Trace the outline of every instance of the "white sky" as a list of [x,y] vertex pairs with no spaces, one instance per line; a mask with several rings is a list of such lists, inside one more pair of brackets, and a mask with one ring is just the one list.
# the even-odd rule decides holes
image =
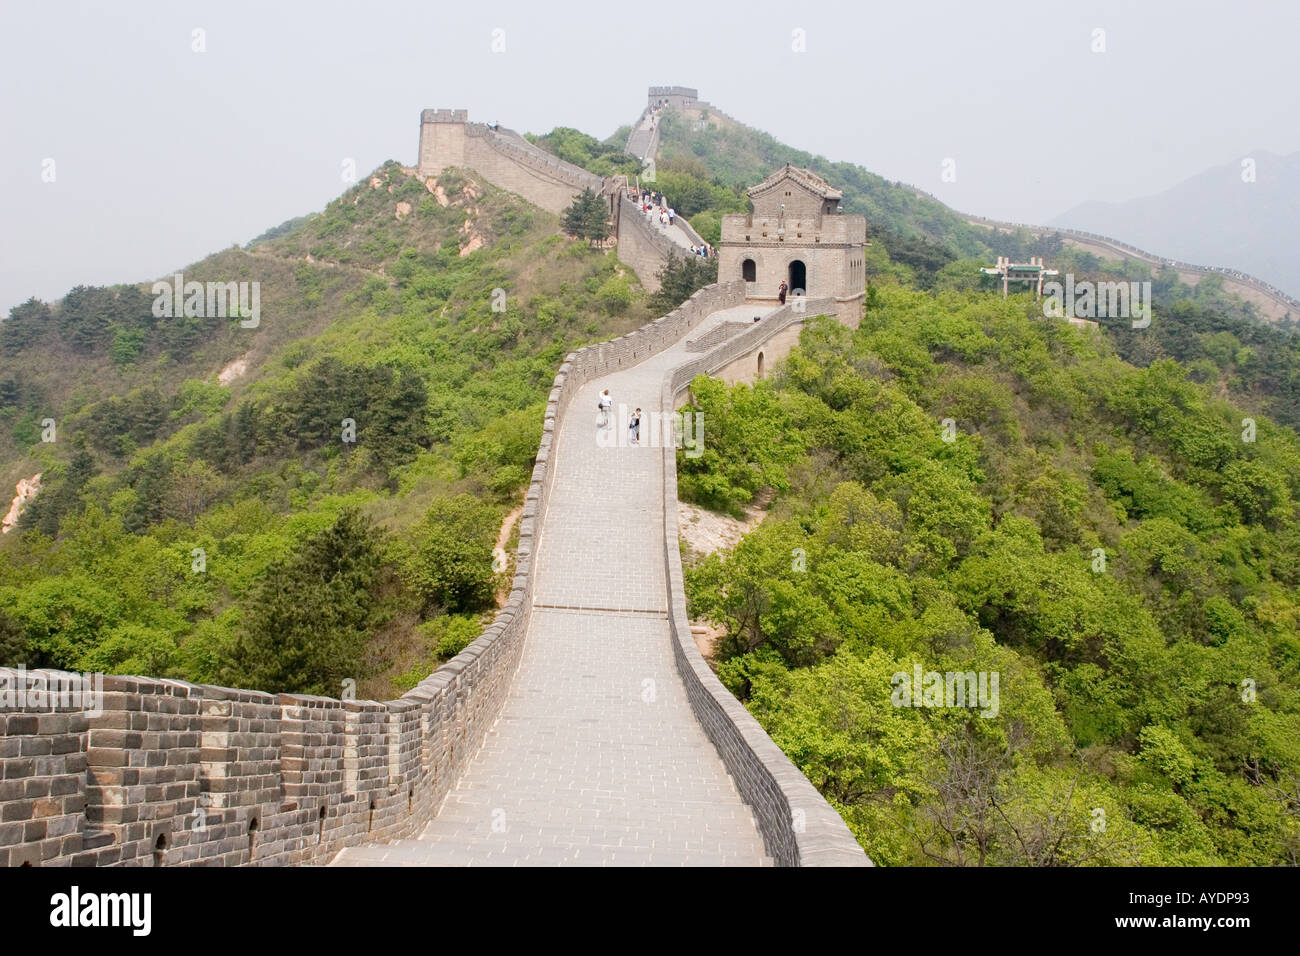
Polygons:
[[[723,111],[794,146],[918,185],[965,212],[1039,223],[1087,199],[1120,200],[1160,191],[1202,170],[1262,150],[1283,154],[1300,150],[1300,91],[1292,48],[1300,31],[1300,4],[1285,0],[982,3],[956,2],[659,2],[646,6],[566,2],[125,2],[105,4],[0,0],[0,310],[34,295],[51,300],[75,284],[149,280],[323,205],[342,191],[341,163],[352,157],[361,176],[389,158],[414,162],[422,107],[464,107],[473,118],[536,133],[571,125],[602,138],[637,116],[649,84],[687,84]],[[957,182],[939,179],[944,158],[956,160]],[[1106,52],[1091,52],[1094,28],[1105,29]],[[192,52],[193,29],[206,33],[206,53]],[[795,28],[806,33],[806,53],[791,50]],[[495,28],[505,30],[505,52],[490,50]],[[44,160],[54,159],[55,182],[42,182]]]

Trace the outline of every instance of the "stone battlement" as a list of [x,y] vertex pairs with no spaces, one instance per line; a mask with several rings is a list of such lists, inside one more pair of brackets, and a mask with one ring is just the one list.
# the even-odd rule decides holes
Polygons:
[[752,214],[724,214],[722,224],[723,242],[742,242],[756,245],[779,244],[788,246],[803,245],[864,245],[866,218],[859,214],[838,214],[806,219],[787,218],[783,219],[758,217]]
[[456,123],[463,124],[468,122],[468,109],[424,109],[421,114],[421,123]]
[[694,105],[698,100],[698,90],[681,86],[651,86],[648,90],[647,105],[653,107],[665,101],[671,107],[685,107]]

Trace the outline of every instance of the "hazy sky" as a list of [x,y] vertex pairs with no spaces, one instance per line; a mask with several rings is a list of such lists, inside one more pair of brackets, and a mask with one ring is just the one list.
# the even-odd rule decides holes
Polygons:
[[[0,0],[0,310],[34,295],[51,300],[75,284],[149,280],[323,205],[346,188],[341,170],[350,158],[361,176],[387,159],[414,162],[422,107],[464,107],[473,118],[536,133],[567,124],[603,138],[639,114],[648,84],[685,84],[726,113],[795,146],[921,186],[961,211],[1038,223],[1085,199],[1121,200],[1162,190],[1210,166],[1266,150],[1282,154],[1300,150],[1300,94],[1293,48],[1300,26],[1300,4],[1287,0],[982,3],[966,2],[659,2],[643,5],[552,2],[124,2],[107,4]],[[955,160],[956,182],[940,180],[946,158]],[[805,31],[806,52],[792,50],[794,30]],[[495,29],[504,31],[504,52],[491,50]],[[1104,30],[1105,52],[1092,52],[1097,28]],[[195,52],[194,30],[203,30],[204,52]]]

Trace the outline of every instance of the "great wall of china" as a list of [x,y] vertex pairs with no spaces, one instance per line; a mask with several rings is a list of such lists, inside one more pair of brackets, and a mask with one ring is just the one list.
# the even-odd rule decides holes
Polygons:
[[[674,311],[626,335],[570,353],[556,374],[519,526],[516,569],[508,600],[477,640],[399,699],[379,702],[268,693],[133,676],[104,676],[92,706],[51,703],[51,687],[77,682],[78,674],[0,670],[8,700],[0,715],[0,866],[165,865],[434,864],[448,862],[743,862],[785,865],[870,865],[845,823],[715,676],[694,645],[687,616],[678,539],[675,450],[671,444],[622,455],[590,455],[590,398],[606,382],[669,418],[695,374],[753,378],[753,356],[785,354],[807,316],[834,311],[833,300],[809,299],[774,310],[745,303],[745,283],[734,279],[703,288]],[[510,131],[469,124],[463,111],[426,111],[422,118],[420,172],[461,165],[553,212],[587,186],[617,197],[601,179],[544,153]],[[611,570],[602,548],[630,522],[624,512],[591,513],[588,481],[609,479],[593,467],[644,483],[643,537],[624,548],[641,565],[613,567],[612,588],[627,576],[649,583],[636,606],[589,606],[572,592]],[[677,247],[622,198],[611,198],[621,257],[644,280]],[[558,755],[577,763],[539,765],[529,736],[549,695],[544,728]],[[527,795],[511,807],[513,824],[497,832],[497,807],[473,803],[487,791],[497,801],[510,789]],[[662,711],[644,711],[646,672],[657,675]],[[1079,236],[1162,262],[1108,239]],[[569,837],[562,856],[546,854]]]

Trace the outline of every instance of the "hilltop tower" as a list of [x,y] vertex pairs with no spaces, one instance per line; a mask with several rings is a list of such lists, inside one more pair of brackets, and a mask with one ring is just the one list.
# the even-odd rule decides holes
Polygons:
[[719,281],[742,278],[747,282],[747,301],[776,304],[780,281],[787,281],[791,294],[835,298],[839,320],[853,329],[860,324],[865,292],[866,217],[840,212],[841,192],[807,169],[788,164],[748,190],[754,213],[723,215],[719,256]]
[[651,86],[648,90],[647,106],[651,109],[661,106],[679,109],[694,107],[698,102],[698,90],[681,86]]
[[465,156],[466,127],[468,123],[468,111],[464,109],[424,109],[422,113],[417,166],[420,174],[424,176],[440,174],[445,167],[466,165]]

